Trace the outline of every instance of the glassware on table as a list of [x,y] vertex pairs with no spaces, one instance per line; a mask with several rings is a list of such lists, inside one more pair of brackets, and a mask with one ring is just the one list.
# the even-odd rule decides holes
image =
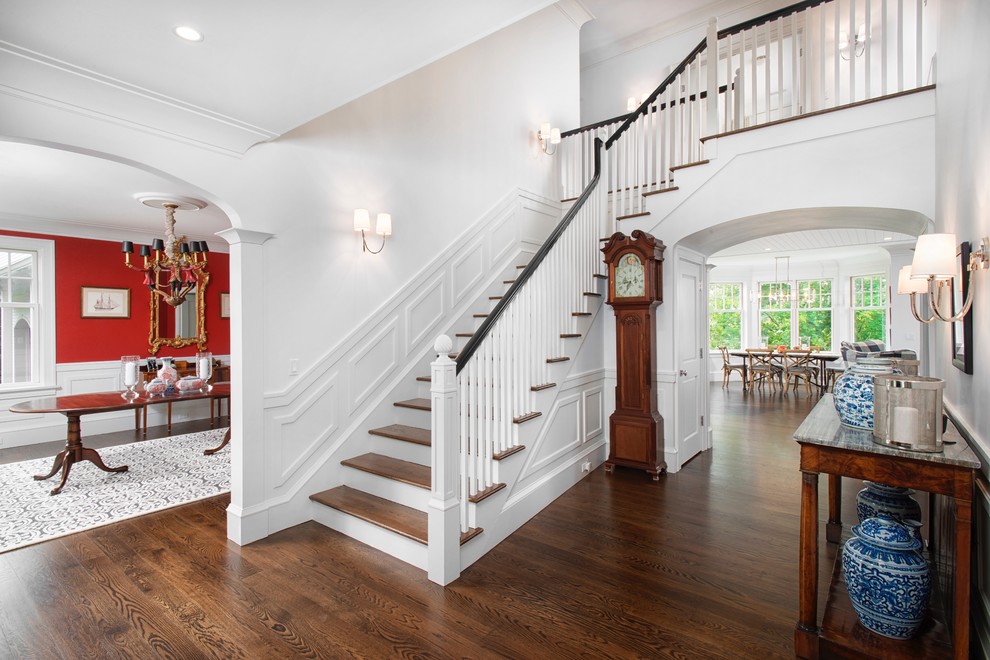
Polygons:
[[196,352],[196,376],[203,380],[202,391],[207,392],[212,391],[212,385],[208,382],[212,378],[213,370],[212,352]]
[[132,400],[139,395],[135,390],[139,380],[139,356],[133,355],[121,356],[121,381],[126,389],[121,395],[124,399]]

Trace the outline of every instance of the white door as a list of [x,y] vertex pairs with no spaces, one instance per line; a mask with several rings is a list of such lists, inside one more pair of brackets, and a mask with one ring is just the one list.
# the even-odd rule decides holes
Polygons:
[[707,448],[703,417],[705,411],[707,371],[705,365],[707,361],[704,348],[706,341],[704,282],[704,258],[699,254],[680,248],[676,257],[675,340],[675,351],[678,374],[676,381],[676,416],[677,460],[681,466],[698,453]]

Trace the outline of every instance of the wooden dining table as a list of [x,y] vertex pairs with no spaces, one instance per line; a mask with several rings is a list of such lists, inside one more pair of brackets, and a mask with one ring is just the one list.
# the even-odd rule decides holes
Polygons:
[[[97,450],[83,445],[80,419],[83,415],[133,409],[138,410],[150,404],[203,399],[221,399],[230,397],[230,383],[217,383],[208,391],[177,392],[173,394],[153,396],[144,393],[131,400],[123,398],[120,391],[101,392],[40,398],[19,403],[9,408],[10,412],[35,414],[42,413],[59,413],[65,415],[67,420],[66,447],[55,456],[51,471],[46,474],[33,476],[36,481],[49,479],[61,470],[60,483],[50,491],[51,496],[59,494],[65,486],[73,464],[88,460],[105,472],[126,472],[130,467],[126,465],[113,467],[106,466]],[[230,427],[219,446],[203,451],[207,455],[214,454],[228,444],[230,439]]]
[[[836,360],[841,360],[842,354],[837,352],[818,351],[814,351],[809,354],[810,359],[816,362],[818,375],[816,384],[820,394],[825,394],[827,386],[827,365]],[[784,357],[788,355],[803,355],[804,351],[797,350],[781,351],[770,349],[750,349],[752,350],[769,351],[772,360],[783,368],[785,365]],[[731,356],[747,358],[750,357],[746,350],[738,349],[728,351]]]

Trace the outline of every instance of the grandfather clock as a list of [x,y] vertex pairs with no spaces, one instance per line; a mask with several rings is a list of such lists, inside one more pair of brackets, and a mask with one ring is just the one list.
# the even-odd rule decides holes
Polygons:
[[613,307],[616,318],[616,357],[617,383],[615,393],[615,411],[610,418],[610,452],[604,467],[610,473],[616,465],[645,469],[656,481],[665,470],[663,418],[658,414],[656,368],[656,328],[655,309],[662,301],[662,271],[664,244],[649,234],[635,229],[629,237],[617,231],[602,249],[608,269],[608,304]]

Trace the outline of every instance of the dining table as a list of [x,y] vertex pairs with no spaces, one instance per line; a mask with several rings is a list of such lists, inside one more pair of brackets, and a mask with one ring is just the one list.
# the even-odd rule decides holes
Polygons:
[[[34,414],[43,413],[62,413],[67,419],[66,446],[55,456],[50,473],[33,476],[35,480],[47,480],[60,471],[62,476],[57,486],[51,490],[50,495],[58,495],[65,486],[73,464],[87,460],[105,472],[124,472],[129,469],[127,465],[111,467],[106,465],[96,450],[83,444],[80,419],[83,415],[133,409],[139,410],[151,404],[204,399],[230,398],[230,383],[218,383],[205,390],[184,391],[166,395],[151,395],[145,392],[132,399],[124,398],[119,391],[100,392],[40,398],[19,403],[9,407],[10,412]],[[230,427],[217,447],[204,450],[204,455],[213,455],[230,442]]]
[[[813,351],[808,355],[812,361],[816,362],[817,376],[816,384],[821,395],[827,391],[828,380],[827,375],[828,364],[842,359],[841,353],[826,351]],[[759,349],[749,349],[755,351],[769,351],[771,359],[774,363],[778,363],[782,369],[785,365],[785,356],[792,356],[803,355],[805,351],[801,350],[794,350],[782,351],[763,348]],[[743,349],[729,350],[730,356],[748,358],[748,352]]]

